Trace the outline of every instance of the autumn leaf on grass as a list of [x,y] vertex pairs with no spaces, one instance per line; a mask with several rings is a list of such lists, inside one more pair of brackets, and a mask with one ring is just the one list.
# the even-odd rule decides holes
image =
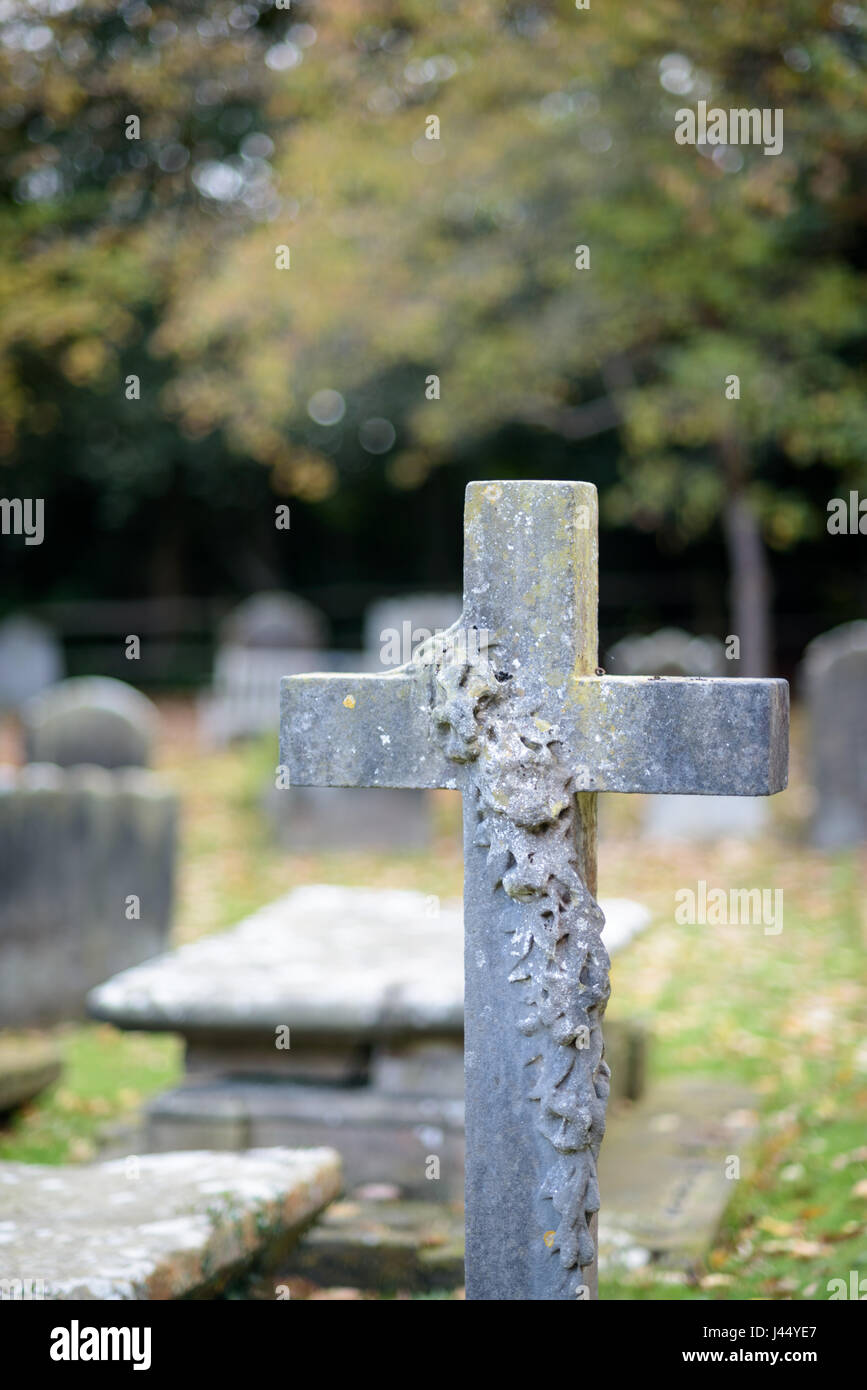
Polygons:
[[801,1259],[809,1259],[826,1255],[831,1253],[830,1247],[822,1242],[806,1240],[800,1237],[789,1240],[775,1240],[765,1243],[762,1248],[763,1254],[785,1254]]
[[770,1216],[763,1216],[757,1223],[759,1229],[765,1231],[774,1236],[785,1237],[795,1234],[798,1229],[795,1223],[783,1221]]

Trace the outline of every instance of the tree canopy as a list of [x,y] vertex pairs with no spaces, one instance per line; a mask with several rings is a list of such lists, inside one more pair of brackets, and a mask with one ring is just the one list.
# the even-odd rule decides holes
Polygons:
[[[401,0],[220,4],[209,7],[6,0],[0,21],[0,64],[11,98],[0,129],[6,167],[0,228],[0,450],[13,462],[25,455],[50,483],[50,452],[62,437],[68,469],[95,485],[106,523],[120,525],[143,502],[175,489],[243,491],[253,461],[276,494],[324,504],[351,483],[360,458],[382,455],[392,488],[415,489],[438,468],[510,423],[573,440],[579,473],[582,441],[616,430],[619,472],[603,498],[603,517],[688,540],[714,529],[735,496],[771,548],[787,549],[825,526],[819,497],[867,481],[863,346],[867,324],[864,263],[864,13],[852,4],[786,0],[698,8],[684,0],[607,0],[604,5]],[[782,110],[784,149],[771,156],[759,145],[678,145],[675,112],[701,101],[716,107]],[[124,385],[139,376],[142,398],[129,401]]]

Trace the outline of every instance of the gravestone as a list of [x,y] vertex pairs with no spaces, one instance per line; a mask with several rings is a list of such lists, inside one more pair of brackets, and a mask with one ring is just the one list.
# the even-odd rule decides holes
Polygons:
[[328,633],[328,624],[323,614],[313,605],[293,594],[275,591],[256,594],[243,601],[224,619],[220,629],[220,645],[255,650],[275,650],[281,652],[298,649],[318,649],[325,645]]
[[855,846],[867,840],[867,741],[864,730],[867,705],[867,621],[861,620],[840,626],[814,639],[805,650],[800,677],[801,688],[806,697],[809,719],[810,761],[816,804],[812,822],[812,840],[819,848],[834,849]]
[[[153,771],[132,767],[113,771],[93,766],[70,767],[35,763],[21,768],[0,765],[0,1028],[48,1023],[82,1016],[86,991],[110,973],[145,959],[164,948],[170,920],[176,842],[177,798]],[[119,752],[123,724],[111,725],[113,752]],[[71,730],[63,724],[64,741]]]
[[136,1156],[73,1167],[0,1162],[0,1300],[147,1301],[213,1296],[253,1264],[269,1266],[280,1260],[321,1210],[339,1194],[341,1181],[339,1157],[326,1148],[304,1152],[276,1149],[230,1154],[203,1151]]
[[[404,1193],[439,1201],[463,1197],[463,921],[460,906],[415,892],[309,885],[273,902],[234,928],[194,942],[129,970],[90,993],[89,1013],[122,1028],[179,1032],[185,1039],[187,1075],[184,1084],[149,1104],[143,1146],[153,1150],[274,1144],[303,1146],[334,1142],[341,1152],[349,1185],[387,1181]],[[617,1095],[638,1100],[643,1088],[643,1034],[636,1025],[611,1031]],[[611,950],[621,949],[650,919],[642,905],[619,900],[610,903],[606,940]],[[439,1164],[434,1182],[425,1162],[432,1151]]]
[[[252,595],[237,606],[220,625],[211,691],[198,702],[199,728],[206,742],[221,745],[233,740],[255,736],[273,729],[275,704],[279,702],[279,680],[287,671],[301,672],[315,668],[323,658],[328,629],[326,616],[305,600],[286,592],[269,592]],[[326,668],[333,664],[326,658]]]
[[[459,618],[461,611],[460,594],[420,594],[391,597],[372,603],[366,610],[364,624],[364,648],[371,658],[370,670],[397,666],[405,663],[425,638],[448,628]],[[394,651],[396,646],[402,652],[395,660]]]
[[16,709],[31,697],[60,681],[63,675],[63,658],[62,649],[51,629],[31,618],[20,615],[11,617],[0,623],[0,709]]
[[690,675],[711,677],[724,675],[726,671],[724,647],[718,639],[708,636],[695,636],[677,628],[664,628],[650,634],[625,637],[612,647],[607,657],[611,675]]
[[300,675],[283,681],[281,759],[294,783],[459,789],[465,812],[465,891],[466,1268],[469,1299],[566,1300],[595,1296],[596,1218],[600,1203],[596,1171],[609,1085],[600,1027],[609,991],[602,913],[595,900],[596,792],[769,795],[786,785],[788,688],[781,680],[598,676],[597,642],[597,505],[595,488],[586,483],[509,481],[469,484],[465,512],[464,611],[450,635],[404,668],[382,675]]
[[[670,795],[647,797],[641,830],[648,840],[677,840],[707,842],[732,836],[751,836],[759,833],[767,823],[767,807],[763,802],[751,797]],[[708,636],[694,636],[679,629],[667,628],[648,635],[625,637],[607,655],[607,667],[612,675],[637,676],[687,676],[720,677],[726,673],[725,649],[719,640]]]
[[29,700],[21,710],[27,761],[31,763],[50,763],[66,768],[87,764],[109,769],[149,766],[158,720],[156,708],[148,698],[126,683],[107,677],[81,677],[66,680]]

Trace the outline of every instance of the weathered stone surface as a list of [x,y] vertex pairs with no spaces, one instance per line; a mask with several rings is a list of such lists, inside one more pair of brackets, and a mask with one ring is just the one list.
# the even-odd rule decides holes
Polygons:
[[[242,1038],[264,1040],[279,1069],[305,1041],[327,1050],[333,1042],[357,1044],[375,1040],[449,1035],[460,1038],[463,1032],[463,914],[460,905],[411,891],[308,885],[272,902],[229,931],[214,934],[130,969],[92,990],[87,1001],[90,1014],[121,1027],[180,1032],[189,1038],[208,1037],[210,1047],[240,1048]],[[646,908],[629,900],[613,899],[602,904],[610,918],[605,934],[611,950],[619,949],[650,921]],[[283,1054],[273,1046],[276,1028],[290,1028],[291,1048]]]
[[867,701],[867,620],[842,625],[814,639],[805,650],[800,679],[808,703],[811,775],[816,792],[816,804],[812,821],[812,840],[818,847],[831,849],[852,846],[867,840],[867,741],[864,730]]
[[24,727],[27,762],[43,762],[69,767],[85,764],[111,769],[149,765],[158,722],[156,707],[148,698],[126,683],[107,677],[81,677],[66,680],[28,701],[21,712]]
[[[422,791],[405,789],[395,796],[378,787],[304,787],[298,784],[277,788],[270,784],[266,794],[266,806],[283,846],[295,852],[313,849],[364,850],[422,848],[431,839],[431,799]],[[307,672],[377,672],[400,664],[405,655],[394,656],[395,648],[408,654],[413,649],[412,634],[416,633],[419,641],[436,628],[446,626],[460,613],[460,600],[454,596],[418,595],[372,604],[365,617],[364,652],[323,653],[321,660],[311,659],[304,665],[286,665],[276,678],[277,689],[284,675]]]
[[399,1290],[426,1291],[461,1287],[464,1276],[464,1223],[462,1209],[423,1200],[369,1201],[351,1196],[332,1205],[317,1225],[304,1236],[287,1263],[287,1277],[300,1276],[322,1286],[347,1286],[380,1291]]
[[[363,1061],[363,1069],[350,1079],[348,1054],[345,1075],[318,1082],[311,1064],[318,1055],[309,1049],[295,1062],[289,1052],[282,1077],[275,1070],[265,1079],[261,1050],[238,1065],[234,1053],[222,1053],[215,1046],[208,1054],[210,1067],[189,1068],[185,1082],[148,1104],[142,1146],[150,1152],[191,1148],[237,1149],[272,1144],[300,1147],[333,1144],[340,1150],[348,1183],[394,1183],[401,1193],[439,1201],[462,1200],[464,1189],[464,1076],[461,1038],[446,1041],[378,1045]],[[611,1070],[611,1100],[637,1101],[645,1093],[647,1065],[647,1033],[639,1023],[615,1021],[606,1027],[606,1061]],[[431,1181],[426,1160],[433,1155],[440,1164],[438,1180]]]
[[[768,817],[767,804],[751,793],[740,796],[653,795],[644,805],[643,830],[646,839],[709,842],[732,836],[752,837],[765,827]],[[725,675],[727,665],[723,643],[711,637],[697,637],[678,629],[662,629],[649,635],[625,638],[612,649],[607,658],[608,669],[616,675],[702,677]]]
[[[45,1298],[61,1300],[164,1300],[193,1296],[218,1286],[256,1258],[284,1258],[288,1246],[341,1190],[340,1158],[330,1149],[299,1151],[271,1149],[230,1155],[205,1151],[135,1156],[74,1169],[0,1162],[0,1281],[31,1281]],[[8,1298],[16,1285],[1,1284]]]
[[[299,1147],[333,1145],[340,1153],[348,1179],[352,1184],[390,1181],[407,1194],[431,1197],[435,1189],[438,1201],[462,1197],[464,1158],[464,1108],[462,1098],[388,1094],[367,1086],[342,1088],[232,1079],[183,1085],[161,1096],[147,1108],[145,1147],[157,1151],[206,1145],[217,1150],[290,1144]],[[440,1163],[440,1178],[435,1184],[426,1178],[427,1159],[433,1154]]]
[[34,1033],[18,1033],[0,1032],[0,1115],[29,1102],[55,1081],[63,1070],[58,1048],[53,1039]]
[[138,767],[112,772],[95,766],[63,768],[50,764],[31,764],[21,768],[0,768],[0,1027],[21,1026],[82,1016],[86,991],[110,973],[152,956],[165,946],[171,909],[176,841],[177,797],[156,774]]
[[[180,949],[122,975],[92,993],[91,1011],[121,1026],[179,1030],[187,1037],[187,1081],[149,1104],[144,1144],[148,1149],[235,1148],[275,1143],[297,1146],[334,1142],[339,1146],[350,1182],[392,1180],[406,1192],[446,1199],[463,1195],[463,929],[461,908],[417,893],[310,886],[280,899],[233,930]],[[615,1074],[615,1093],[634,1099],[643,1083],[644,1036],[639,1028],[613,1028],[609,1041]],[[612,900],[607,933],[618,950],[650,921],[646,909],[627,900]],[[427,1180],[424,1162],[433,1145],[444,1173],[436,1185]],[[275,1029],[289,1027],[290,1049],[275,1047]]]
[[595,489],[586,483],[508,481],[468,486],[465,511],[464,606],[461,621],[404,667],[384,676],[286,678],[283,684],[280,756],[294,783],[459,788],[464,795],[467,1142],[467,1292],[470,1299],[569,1300],[595,1289],[596,1166],[609,1090],[600,1026],[608,995],[608,957],[601,939],[602,915],[595,900],[597,790],[768,795],[786,781],[788,692],[784,682],[609,678],[597,673],[597,506]]
[[461,907],[437,903],[418,893],[310,885],[269,904],[229,932],[212,935],[135,969],[93,990],[88,1003],[92,1013],[124,1027],[177,1030],[189,1035],[199,1030],[268,1033],[282,1025],[290,1027],[293,1048],[306,1037],[362,1040],[416,1033],[462,1030]]
[[51,630],[35,620],[22,615],[14,615],[0,623],[0,708],[18,708],[22,703],[60,681],[63,675],[63,658],[62,647]]
[[[575,791],[608,791],[704,795],[765,796],[784,789],[787,779],[788,686],[784,680],[573,676],[555,724],[549,723]],[[454,762],[432,738],[433,669],[421,668],[418,673],[299,675],[283,680],[281,758],[295,785],[464,788],[467,765]]]

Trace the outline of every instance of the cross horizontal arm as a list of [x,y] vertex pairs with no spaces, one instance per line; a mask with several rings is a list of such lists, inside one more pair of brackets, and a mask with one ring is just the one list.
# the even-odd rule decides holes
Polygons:
[[578,790],[747,796],[769,795],[786,788],[788,767],[788,683],[779,679],[613,677],[573,679],[560,724]]
[[411,674],[307,674],[287,677],[282,680],[280,761],[288,770],[290,784],[302,786],[359,786],[397,788],[455,787],[456,766],[431,737],[432,677],[427,669]]

